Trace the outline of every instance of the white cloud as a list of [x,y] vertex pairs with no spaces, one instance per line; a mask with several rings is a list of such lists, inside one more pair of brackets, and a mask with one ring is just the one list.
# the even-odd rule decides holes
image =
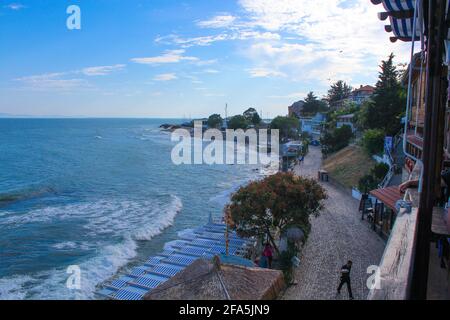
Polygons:
[[357,77],[376,77],[379,62],[393,52],[397,57],[398,62],[408,61],[409,55],[409,44],[399,43],[390,43],[388,34],[384,31],[383,22],[379,21],[377,14],[380,8],[365,0],[236,0],[241,8],[239,17],[228,13],[220,13],[208,20],[197,22],[198,27],[205,28],[221,29],[217,34],[192,37],[184,37],[175,34],[157,38],[156,42],[188,48],[194,46],[209,46],[220,41],[247,41],[239,48],[240,52],[250,60],[253,65],[250,70],[251,77],[276,77],[285,76],[295,81],[304,80],[318,80],[322,85],[330,83],[330,79],[335,80],[341,79],[350,81]]
[[228,14],[222,14],[224,15],[219,15],[214,17],[211,19],[203,21],[198,22],[197,24],[199,27],[206,28],[222,28],[229,27],[235,22],[236,18],[236,17],[233,16]]
[[215,69],[204,69],[202,72],[204,73],[215,74],[219,73],[219,71]]
[[134,58],[130,61],[140,64],[156,65],[161,64],[178,63],[184,61],[198,61],[199,59],[195,57],[188,56],[184,56],[185,50],[181,49],[176,50],[168,50],[163,54],[159,56],[139,58]]
[[187,48],[195,46],[209,46],[217,42],[242,40],[280,40],[281,38],[280,34],[269,32],[262,32],[249,29],[244,29],[242,30],[227,31],[216,35],[211,35],[195,37],[182,37],[174,34],[166,36],[156,38],[155,42],[162,44],[171,45],[177,45],[182,47]]
[[153,79],[155,81],[169,81],[178,79],[178,77],[173,73],[163,73],[165,74],[160,74],[155,76]]
[[296,92],[292,93],[283,95],[272,95],[268,96],[268,98],[275,99],[295,99],[299,100],[304,99],[307,95],[307,93],[303,92]]
[[22,77],[14,80],[21,82],[26,88],[38,91],[70,91],[74,89],[85,88],[90,87],[86,80],[77,78],[64,79],[63,77],[69,73],[49,73],[45,74],[37,75]]
[[89,76],[99,76],[108,75],[114,72],[120,71],[127,67],[123,64],[116,64],[118,65],[108,66],[104,66],[90,67],[82,69],[81,71],[84,75]]
[[13,3],[3,6],[8,9],[16,11],[26,8],[26,6],[19,3]]
[[[409,45],[400,43],[392,44],[389,40],[389,35],[383,30],[383,23],[377,19],[377,12],[381,9],[365,0],[356,0],[352,1],[340,0],[239,0],[241,6],[248,16],[248,25],[265,30],[269,32],[282,33],[284,37],[278,42],[266,42],[262,41],[252,44],[246,53],[248,57],[261,65],[267,64],[277,68],[281,68],[295,78],[299,76],[310,78],[314,77],[327,78],[345,78],[349,79],[359,74],[376,74],[377,65],[381,59],[385,59],[391,51],[397,55],[399,61],[407,61],[409,54]],[[293,39],[297,39],[297,43],[293,44]]]
[[272,70],[267,68],[250,68],[252,69],[247,69],[247,70],[252,78],[259,78],[278,77],[286,77],[286,74],[282,72],[276,70]]

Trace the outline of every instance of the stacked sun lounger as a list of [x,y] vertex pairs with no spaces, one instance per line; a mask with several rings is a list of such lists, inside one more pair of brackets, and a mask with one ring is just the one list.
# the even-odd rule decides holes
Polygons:
[[[210,259],[216,255],[226,254],[225,237],[225,224],[210,221],[209,223],[201,227],[194,229],[185,230],[179,233],[179,239],[166,244],[163,252],[156,256],[149,258],[144,265],[133,268],[129,273],[102,286],[102,288],[97,294],[106,299],[123,300],[141,300],[144,295],[181,271],[198,259]],[[253,244],[252,240],[239,238],[235,233],[229,232],[229,255],[234,256],[244,256]]]

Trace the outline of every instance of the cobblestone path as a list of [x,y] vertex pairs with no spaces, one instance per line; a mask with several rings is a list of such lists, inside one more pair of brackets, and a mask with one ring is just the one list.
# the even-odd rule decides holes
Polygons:
[[[353,267],[351,273],[351,277],[354,299],[366,299],[368,291],[366,283],[369,276],[366,269],[372,265],[379,265],[386,244],[379,236],[370,229],[366,221],[362,221],[358,212],[358,201],[354,199],[345,191],[328,183],[321,183],[326,189],[329,197],[325,202],[325,208],[319,217],[312,220],[312,229],[307,243],[303,249],[301,256],[301,263],[295,272],[295,280],[299,283],[288,288],[282,299],[297,300],[323,300],[348,299],[347,288],[343,288],[340,296],[336,296],[336,289],[338,285],[340,268],[349,260],[353,260]],[[303,163],[294,170],[298,174],[316,178],[321,164],[321,150],[316,147],[310,147],[310,152]]]

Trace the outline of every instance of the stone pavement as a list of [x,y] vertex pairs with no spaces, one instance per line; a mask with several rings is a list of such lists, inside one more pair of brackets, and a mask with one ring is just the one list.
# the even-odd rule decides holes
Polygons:
[[[312,230],[300,257],[301,261],[300,265],[295,272],[295,280],[299,283],[287,289],[282,299],[295,300],[322,300],[349,299],[345,285],[340,296],[336,296],[336,289],[339,283],[340,269],[348,260],[353,260],[351,275],[353,294],[356,300],[366,299],[369,291],[366,284],[368,277],[367,268],[372,265],[378,265],[381,260],[385,245],[384,241],[374,232],[370,228],[366,221],[362,221],[358,209],[359,202],[351,197],[349,193],[339,187],[334,186],[328,183],[322,183],[328,194],[328,198],[325,202],[325,208],[318,218],[312,218]],[[295,172],[300,175],[317,178],[317,173],[321,165],[321,153],[320,148],[310,146],[310,151],[303,164],[295,168]]]

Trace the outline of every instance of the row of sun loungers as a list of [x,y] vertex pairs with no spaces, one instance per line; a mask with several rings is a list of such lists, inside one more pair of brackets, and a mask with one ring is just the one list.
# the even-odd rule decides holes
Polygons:
[[[226,254],[225,239],[225,224],[210,222],[201,228],[185,230],[179,233],[179,239],[168,243],[164,246],[164,251],[156,256],[150,258],[141,266],[134,268],[127,274],[102,286],[102,288],[98,293],[102,298],[117,300],[141,300],[147,293],[172,277],[200,258],[205,259],[210,259],[216,255]],[[235,233],[229,232],[229,255],[236,256],[244,256],[253,244],[252,240],[239,238]]]

